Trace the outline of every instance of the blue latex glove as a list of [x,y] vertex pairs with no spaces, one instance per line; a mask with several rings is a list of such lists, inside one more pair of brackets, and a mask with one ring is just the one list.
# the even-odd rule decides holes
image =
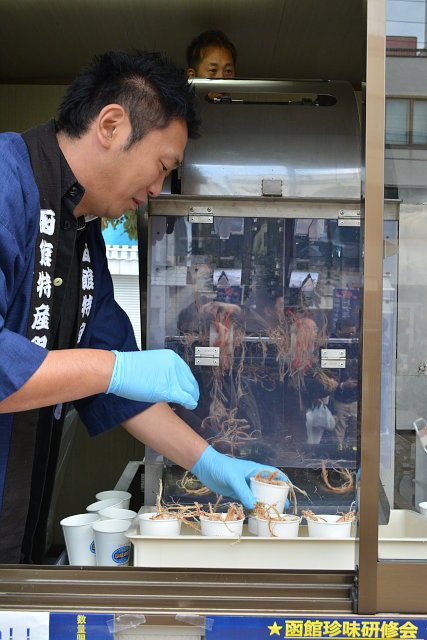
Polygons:
[[[217,452],[213,447],[209,445],[202,454],[191,470],[194,475],[199,479],[201,483],[215,493],[227,496],[237,500],[244,504],[248,509],[252,509],[256,503],[256,499],[249,487],[249,480],[260,471],[265,470],[271,472],[278,471],[276,468],[264,465],[251,461],[234,458]],[[287,476],[279,470],[278,478],[290,482]]]
[[171,402],[180,404],[189,409],[195,409],[199,398],[199,390],[198,385],[189,367],[182,358],[170,349],[127,352],[114,351],[116,358],[109,386],[106,393],[111,393],[129,399],[148,402]]

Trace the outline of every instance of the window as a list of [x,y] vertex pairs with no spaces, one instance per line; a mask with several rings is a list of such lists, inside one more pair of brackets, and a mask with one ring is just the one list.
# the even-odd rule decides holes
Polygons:
[[386,124],[385,141],[387,145],[402,145],[406,146],[423,145],[427,145],[427,99],[398,98],[387,98],[386,103]]

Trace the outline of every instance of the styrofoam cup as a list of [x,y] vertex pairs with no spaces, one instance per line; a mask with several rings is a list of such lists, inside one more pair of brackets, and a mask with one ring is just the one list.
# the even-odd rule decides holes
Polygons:
[[270,519],[270,526],[268,520],[264,518],[257,518],[257,530],[258,536],[265,537],[294,538],[298,536],[300,519],[297,515],[287,515],[285,520],[278,520]]
[[98,519],[98,513],[84,513],[67,517],[61,520],[61,524],[65,541],[69,563],[71,565],[93,566],[96,565],[95,549],[93,525]]
[[101,509],[98,513],[101,520],[110,519],[129,520],[133,520],[138,515],[135,511],[118,507],[113,506]]
[[237,520],[229,520],[225,521],[226,514],[221,514],[222,518],[221,520],[211,520],[206,516],[200,515],[201,531],[202,536],[236,537],[242,536],[244,518]]
[[421,502],[418,504],[419,510],[422,515],[427,517],[427,502]]
[[121,508],[129,509],[130,500],[132,496],[129,492],[117,490],[108,490],[102,491],[97,493],[95,497],[99,501],[112,498],[117,498],[120,503]]
[[129,564],[131,545],[126,533],[132,523],[132,520],[124,520],[109,519],[105,520],[98,520],[93,527],[95,537],[96,557],[96,564],[99,566],[126,566]]
[[93,513],[97,513],[105,508],[114,506],[117,507],[122,508],[122,502],[117,498],[109,498],[111,499],[100,500],[90,504],[86,507],[86,511]]
[[339,521],[341,515],[327,515],[323,514],[319,515],[315,514],[318,519],[316,522],[310,518],[307,518],[308,532],[309,537],[330,538],[334,538],[334,539],[350,537],[351,529],[351,522]]
[[[280,514],[283,512],[290,487],[286,484],[281,485],[269,484],[265,482],[259,481],[252,477],[250,480],[250,487],[257,500],[258,501],[275,508]],[[269,508],[269,512],[272,516],[274,513],[274,509]]]
[[172,515],[168,517],[167,516],[160,518],[155,518],[156,514],[152,512],[139,514],[139,523],[141,536],[142,535],[157,537],[174,537],[180,535],[181,525],[181,520],[180,520]]

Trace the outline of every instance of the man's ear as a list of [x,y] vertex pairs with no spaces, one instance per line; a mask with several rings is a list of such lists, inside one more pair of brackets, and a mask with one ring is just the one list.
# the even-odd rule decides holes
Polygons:
[[105,106],[100,112],[97,119],[96,128],[97,137],[103,147],[108,148],[117,136],[121,128],[125,123],[127,115],[123,107],[117,104],[111,104]]
[[192,68],[188,68],[187,71],[187,75],[190,77],[194,77],[192,78],[196,77],[195,70]]

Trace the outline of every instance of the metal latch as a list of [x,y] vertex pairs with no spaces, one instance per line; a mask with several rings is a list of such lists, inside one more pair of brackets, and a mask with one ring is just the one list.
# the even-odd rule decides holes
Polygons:
[[213,223],[213,211],[212,207],[205,207],[193,206],[189,208],[189,212],[188,221],[191,223]]
[[220,354],[219,347],[195,347],[195,364],[202,366],[219,366],[219,356]]
[[360,227],[360,210],[345,210],[341,209],[338,213],[338,226],[353,226]]
[[321,349],[321,368],[346,368],[346,349]]

